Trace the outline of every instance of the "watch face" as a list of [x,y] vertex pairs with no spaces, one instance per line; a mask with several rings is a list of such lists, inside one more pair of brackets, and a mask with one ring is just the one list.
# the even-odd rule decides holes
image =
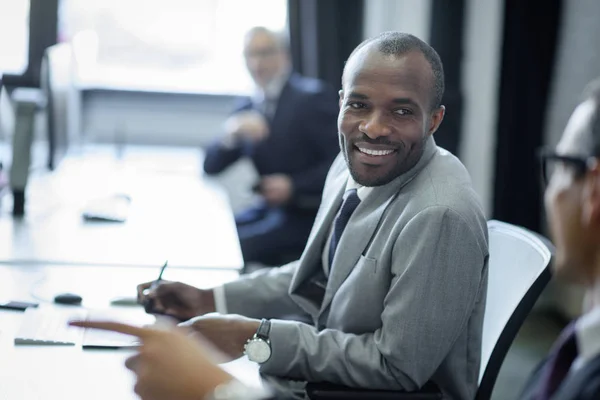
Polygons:
[[264,363],[270,358],[271,354],[271,348],[269,344],[265,340],[261,339],[252,339],[246,344],[245,351],[246,354],[251,361],[259,363]]

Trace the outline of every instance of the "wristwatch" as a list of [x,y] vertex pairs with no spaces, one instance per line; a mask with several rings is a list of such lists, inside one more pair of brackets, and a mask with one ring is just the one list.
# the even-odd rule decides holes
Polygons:
[[272,352],[269,337],[271,322],[266,319],[262,319],[258,329],[254,336],[246,342],[244,349],[244,353],[248,358],[251,361],[261,364],[269,360]]

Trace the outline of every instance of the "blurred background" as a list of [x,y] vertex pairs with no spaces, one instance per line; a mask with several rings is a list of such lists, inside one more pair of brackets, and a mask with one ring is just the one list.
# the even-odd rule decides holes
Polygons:
[[[32,124],[33,144],[28,174],[47,174],[58,168],[64,156],[95,144],[113,147],[117,157],[125,146],[147,146],[198,150],[199,164],[203,148],[222,132],[223,124],[239,95],[251,95],[253,86],[243,59],[243,35],[250,27],[261,25],[289,36],[293,69],[306,76],[319,78],[338,88],[344,62],[354,47],[363,40],[384,31],[397,30],[412,33],[434,46],[445,64],[447,117],[436,135],[437,143],[455,153],[469,169],[488,216],[546,234],[536,150],[556,143],[586,83],[600,74],[600,3],[596,0],[261,0],[0,0],[0,71],[2,90],[0,98],[0,174],[0,197],[4,192],[1,218],[10,218],[11,200],[6,172],[14,161],[14,136],[21,124]],[[551,285],[537,307],[540,311],[523,330],[505,364],[495,395],[497,399],[512,398],[525,376],[544,353],[564,322],[580,313],[581,295],[573,288]],[[234,212],[250,202],[249,187],[256,174],[249,162],[241,161],[218,178],[226,188]]]

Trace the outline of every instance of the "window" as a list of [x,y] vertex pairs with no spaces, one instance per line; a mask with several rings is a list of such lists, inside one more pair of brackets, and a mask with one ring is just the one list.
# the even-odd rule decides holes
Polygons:
[[30,0],[0,0],[0,76],[5,73],[18,75],[23,73],[26,69],[28,65],[29,19],[29,14]]
[[79,83],[84,86],[105,87],[119,87],[136,90],[173,91],[219,93],[247,93],[251,87],[251,81],[246,71],[242,56],[243,35],[246,30],[255,25],[261,25],[276,30],[284,30],[287,26],[287,0],[279,0],[104,0],[100,2],[85,0],[62,0],[59,12],[59,42],[72,42],[77,63]]

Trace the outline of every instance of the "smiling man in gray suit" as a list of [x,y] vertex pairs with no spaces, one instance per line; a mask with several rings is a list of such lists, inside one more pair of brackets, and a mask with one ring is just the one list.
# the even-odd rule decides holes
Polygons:
[[[455,156],[436,146],[432,136],[443,120],[445,108],[440,104],[444,89],[443,67],[435,50],[414,36],[390,32],[364,42],[351,55],[344,69],[338,123],[341,153],[330,168],[317,218],[301,259],[279,269],[256,273],[218,288],[204,291],[181,283],[164,282],[148,292],[151,282],[138,286],[139,301],[152,305],[152,311],[172,315],[189,325],[229,355],[238,357],[244,354],[261,365],[262,374],[299,381],[325,381],[354,387],[414,391],[430,380],[437,384],[448,399],[473,399],[478,383],[482,327],[487,280],[488,245],[486,220],[466,170]],[[312,324],[280,319],[290,315],[304,315]],[[226,315],[204,315],[216,311]]]

